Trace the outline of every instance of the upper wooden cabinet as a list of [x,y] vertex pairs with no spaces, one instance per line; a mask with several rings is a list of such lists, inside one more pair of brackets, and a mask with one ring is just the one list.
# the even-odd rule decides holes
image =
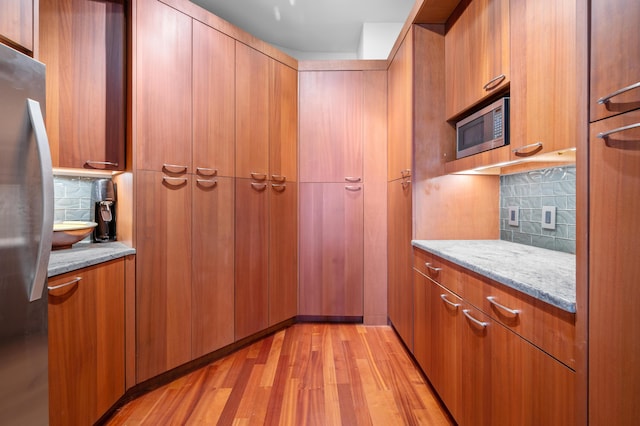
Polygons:
[[269,159],[270,179],[274,181],[297,181],[298,125],[298,72],[294,69],[275,60],[270,60],[270,79],[269,115],[270,119],[269,126]]
[[192,150],[192,18],[156,0],[139,0],[136,7],[135,68],[134,120],[136,144],[136,169],[184,173],[191,172]]
[[3,0],[0,4],[0,42],[1,42],[32,56],[37,57],[34,53],[37,45],[38,23],[38,1],[30,0]]
[[126,102],[125,67],[126,49],[125,6],[122,1],[40,0],[40,60],[46,64],[46,124],[54,166],[103,170],[125,170],[125,132]]
[[510,32],[509,19],[509,0],[474,0],[462,3],[468,6],[460,13],[454,12],[455,19],[445,37],[446,95],[446,118],[453,118],[499,92],[508,86],[511,78],[510,74],[509,37]]
[[577,0],[538,0],[534,1],[511,0],[511,66],[510,115],[510,141],[512,156],[514,160],[538,154],[552,152],[576,146],[579,127],[576,122],[580,109],[585,107],[579,102],[581,89],[586,83],[579,69],[580,47],[576,45],[579,40],[577,28]]
[[300,90],[299,153],[300,182],[357,182],[362,180],[363,172],[363,72],[345,71],[314,71],[300,73],[299,80]]
[[590,119],[593,121],[640,107],[640,32],[638,28],[640,12],[640,3],[636,0],[591,0],[591,86]]

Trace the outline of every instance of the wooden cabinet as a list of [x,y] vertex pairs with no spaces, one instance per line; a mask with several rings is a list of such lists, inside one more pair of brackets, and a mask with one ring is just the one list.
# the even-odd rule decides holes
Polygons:
[[446,98],[446,117],[453,118],[507,88],[510,81],[509,0],[475,0],[460,3],[467,6],[464,10],[453,12],[456,17],[445,37]]
[[363,184],[319,183],[304,183],[300,184],[300,290],[299,315],[314,316],[359,317],[363,316]]
[[48,305],[49,341],[49,401],[50,425],[93,424],[125,393],[125,275],[124,258],[112,261],[51,278],[48,283],[49,288]]
[[[640,265],[637,259],[640,224],[635,214],[640,206],[640,150],[640,111],[633,111],[593,123],[590,127],[589,168],[589,340],[589,422],[594,425],[609,424],[632,424],[637,421],[640,411],[636,397],[640,391],[640,367],[637,362],[637,356],[640,351],[640,324],[632,319],[640,292],[637,285],[640,274]],[[598,135],[628,126],[636,126],[625,130],[619,130],[603,138]]]
[[38,1],[30,0],[4,0],[0,5],[0,42],[8,45],[29,55],[37,57],[34,53],[38,42]]
[[[594,121],[634,109],[640,108],[640,35],[638,29],[640,10],[640,2],[633,0],[591,0],[591,41],[590,120]],[[601,98],[605,98],[602,103],[598,102]]]
[[270,179],[275,182],[292,181],[298,181],[297,157],[298,149],[298,71],[275,60],[270,60],[269,65],[270,82],[269,89],[269,161]]
[[136,178],[136,240],[137,258],[136,281],[137,349],[137,380],[141,382],[191,360],[192,280],[192,225],[191,218],[192,212],[191,176],[169,177],[159,172],[147,171],[138,171]]
[[102,170],[125,170],[126,74],[126,26],[125,5],[121,1],[51,0],[41,0],[40,5],[40,59],[47,66],[46,79],[46,124],[54,166]]
[[579,127],[576,123],[580,108],[585,108],[578,100],[583,84],[578,67],[580,50],[576,45],[579,40],[577,26],[577,0],[566,1],[542,0],[533,2],[524,0],[511,0],[511,69],[510,112],[510,144],[514,160],[537,154],[541,154],[574,147],[578,138]]
[[318,71],[316,72],[302,72],[299,77],[300,91],[300,109],[299,132],[300,136],[299,151],[300,182],[362,182],[363,172],[363,76],[361,71]]
[[136,160],[135,165],[136,170],[147,170],[166,171],[177,174],[191,172],[192,150],[192,18],[156,0],[142,0],[137,2],[136,18],[135,68],[134,123]]

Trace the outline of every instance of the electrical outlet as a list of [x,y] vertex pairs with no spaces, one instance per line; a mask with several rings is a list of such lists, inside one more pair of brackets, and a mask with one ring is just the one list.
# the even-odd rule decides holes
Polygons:
[[556,206],[542,206],[542,215],[541,220],[542,228],[545,229],[555,230],[556,226]]
[[512,206],[508,208],[508,224],[512,226],[518,226],[519,224],[519,207],[515,206]]

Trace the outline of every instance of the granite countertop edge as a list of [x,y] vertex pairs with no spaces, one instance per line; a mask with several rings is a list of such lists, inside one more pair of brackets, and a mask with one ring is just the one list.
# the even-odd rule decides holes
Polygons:
[[[466,241],[450,240],[413,240],[412,245],[459,265],[504,285],[519,291],[570,313],[576,313],[575,290],[575,255],[499,240],[470,240]],[[507,272],[510,257],[513,251],[525,250],[528,262],[522,262],[522,257],[518,258],[518,268]],[[559,258],[574,262],[565,268],[549,269],[542,269],[539,265],[547,265]],[[459,247],[465,247],[465,251],[475,248],[481,253],[478,258],[460,253]],[[487,259],[487,250],[491,251],[500,261],[493,263]]]
[[69,249],[59,250],[55,250],[51,252],[48,268],[48,277],[50,278],[59,275],[127,256],[136,253],[135,249],[127,246],[119,242],[110,242],[108,243],[77,243]]

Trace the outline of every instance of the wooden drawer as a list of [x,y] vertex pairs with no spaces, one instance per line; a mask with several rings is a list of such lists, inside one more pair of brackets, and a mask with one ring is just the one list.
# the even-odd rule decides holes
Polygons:
[[454,293],[458,293],[458,272],[453,268],[453,264],[429,253],[414,247],[414,252],[413,263],[414,269],[420,272],[435,282],[445,287]]

